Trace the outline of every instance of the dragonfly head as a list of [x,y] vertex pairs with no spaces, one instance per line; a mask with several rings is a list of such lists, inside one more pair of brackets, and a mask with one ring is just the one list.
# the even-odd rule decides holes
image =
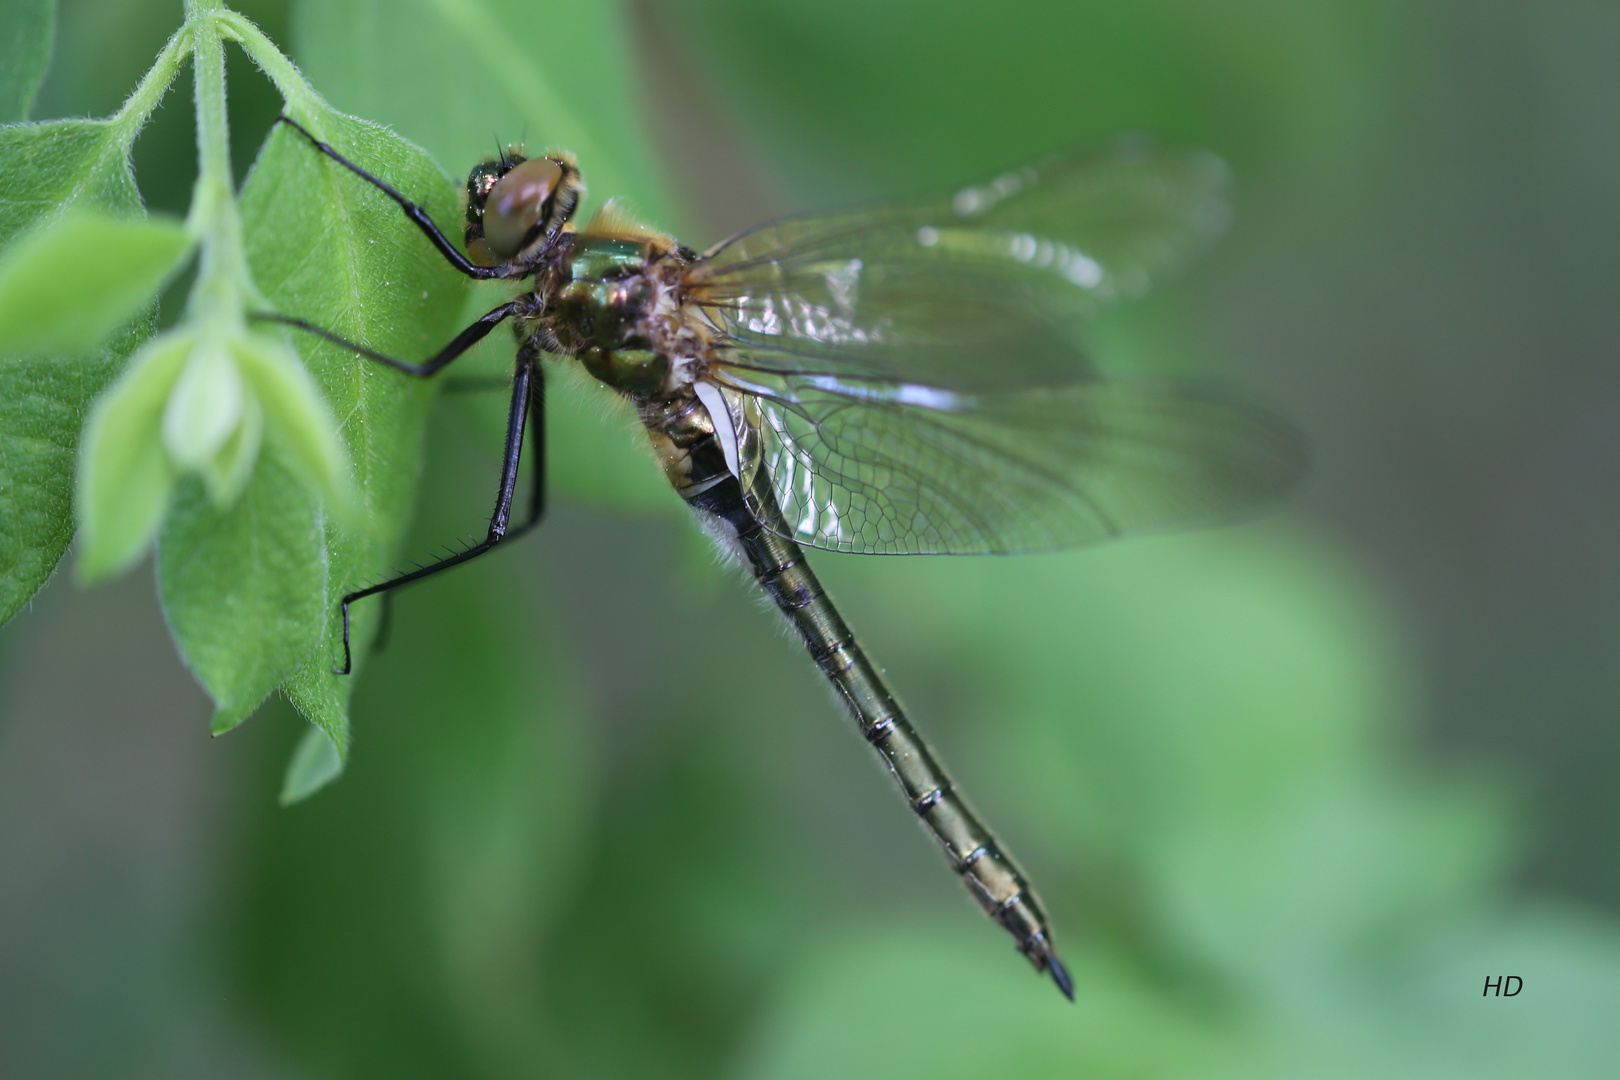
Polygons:
[[585,188],[573,156],[554,150],[543,157],[528,159],[511,151],[476,166],[468,175],[465,236],[468,255],[474,263],[489,266],[516,260],[520,254],[557,232],[571,219]]

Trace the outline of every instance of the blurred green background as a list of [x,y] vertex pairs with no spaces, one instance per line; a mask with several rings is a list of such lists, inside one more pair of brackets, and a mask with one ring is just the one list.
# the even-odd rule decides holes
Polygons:
[[[556,90],[596,199],[619,192],[698,247],[771,214],[945,187],[1063,148],[1137,130],[1219,151],[1236,175],[1236,227],[1180,284],[1097,327],[1103,363],[1213,375],[1292,418],[1310,435],[1316,465],[1289,511],[1234,529],[1009,560],[818,557],[816,565],[917,719],[1042,890],[1079,988],[1065,1004],[974,910],[793,643],[689,524],[617,414],[576,386],[554,420],[554,512],[538,536],[400,598],[392,641],[357,688],[350,772],[304,805],[276,807],[280,773],[303,724],[279,702],[223,740],[208,739],[209,704],[173,655],[146,571],[89,592],[58,579],[0,637],[0,1074],[10,1077],[567,1077],[888,1078],[1620,1076],[1620,796],[1610,778],[1620,751],[1620,425],[1613,300],[1620,275],[1620,9],[1606,0],[1156,0],[987,6],[954,0],[642,0],[622,7],[485,0],[243,4],[338,107],[393,125],[457,174],[498,139],[546,144],[559,122],[536,104]],[[65,0],[35,118],[111,112],[179,21],[178,2]],[[458,395],[436,409],[418,524],[405,556],[482,527],[498,443],[485,404]],[[183,213],[193,172],[189,79],[183,77],[137,148],[138,179],[151,207]],[[239,55],[231,74],[238,168],[245,172],[279,102]],[[1487,976],[1522,977],[1517,998],[1481,998]]]

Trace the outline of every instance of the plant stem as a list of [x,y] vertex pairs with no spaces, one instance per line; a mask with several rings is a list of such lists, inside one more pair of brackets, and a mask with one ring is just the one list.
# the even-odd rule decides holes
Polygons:
[[184,60],[193,47],[192,29],[189,22],[171,36],[149,70],[110,122],[119,132],[126,146],[133,141],[167,91]]
[[271,80],[283,98],[290,114],[307,125],[314,114],[325,111],[324,102],[298,69],[255,24],[240,14],[229,10],[222,10],[217,17],[219,27],[223,33],[238,42],[247,54]]
[[218,22],[222,8],[218,0],[186,0],[187,26],[192,33],[199,171],[187,225],[201,240],[198,278],[188,301],[188,309],[199,322],[222,330],[241,326],[246,297],[255,292],[246,260],[242,228],[235,197],[230,155],[225,75],[224,43]]
[[223,44],[218,25],[211,10],[218,7],[212,0],[187,0],[188,22],[194,36],[195,105],[197,122],[200,181],[222,186],[227,193],[231,190],[231,177]]

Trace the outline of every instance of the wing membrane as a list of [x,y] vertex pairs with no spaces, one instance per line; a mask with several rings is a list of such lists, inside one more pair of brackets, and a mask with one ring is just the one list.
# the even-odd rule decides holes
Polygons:
[[746,382],[727,374],[721,382],[752,397],[758,410],[758,465],[766,470],[783,515],[775,530],[805,545],[831,550],[873,553],[1014,553],[1059,549],[1141,529],[1227,520],[1283,494],[1303,471],[1302,445],[1292,429],[1266,413],[1193,390],[1164,385],[1089,382],[970,396],[913,384],[858,383],[829,376],[772,376]]
[[738,362],[772,371],[886,379],[968,391],[1061,385],[1093,376],[1091,366],[1060,329],[1070,320],[1106,302],[1143,291],[1197,251],[1225,225],[1224,166],[1212,156],[1125,150],[1100,159],[1058,158],[928,202],[787,219],[749,231],[720,245],[689,272],[694,293],[741,355]]

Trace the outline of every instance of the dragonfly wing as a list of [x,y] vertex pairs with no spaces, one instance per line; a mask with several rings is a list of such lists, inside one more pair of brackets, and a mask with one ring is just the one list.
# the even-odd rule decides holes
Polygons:
[[1190,388],[1165,385],[1097,382],[969,395],[915,384],[859,383],[828,376],[770,376],[745,379],[730,371],[716,374],[716,381],[754,399],[759,467],[766,470],[783,515],[779,523],[762,513],[767,526],[809,547],[868,553],[1009,553],[1054,550],[1153,527],[1218,522],[1232,518],[1282,495],[1303,472],[1303,444],[1291,427],[1261,411]]
[[1101,158],[1059,157],[930,202],[786,219],[744,233],[718,246],[687,273],[693,298],[708,310],[727,342],[770,370],[901,380],[963,390],[1060,385],[1093,377],[1095,373],[1061,330],[1064,324],[1106,302],[1141,292],[1186,260],[1225,227],[1224,165],[1208,154],[1153,152],[1137,146]]

